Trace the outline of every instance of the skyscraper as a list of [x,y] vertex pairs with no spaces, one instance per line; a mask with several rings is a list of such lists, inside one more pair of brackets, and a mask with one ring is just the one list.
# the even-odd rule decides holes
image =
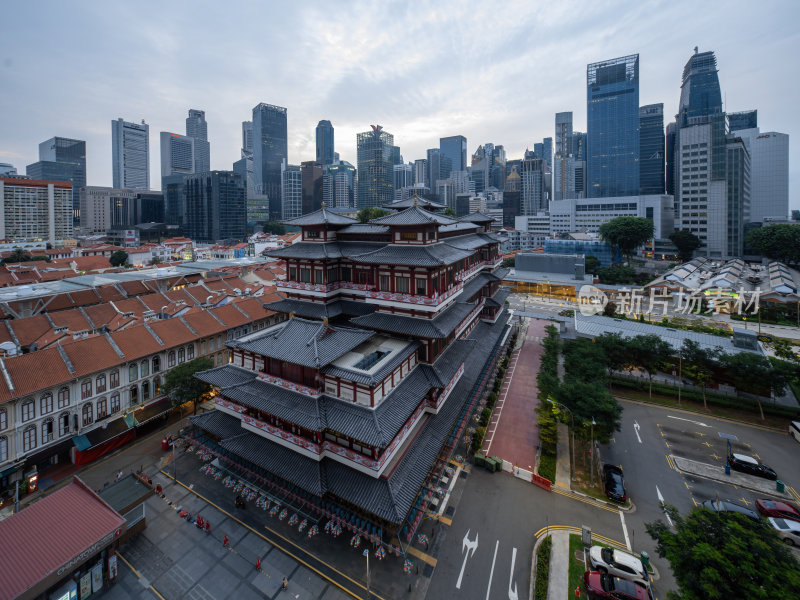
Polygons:
[[169,132],[160,132],[160,140],[161,174],[162,178],[173,175],[183,175],[195,173],[196,162],[195,158],[196,146],[196,138],[185,136]]
[[750,110],[733,113],[727,113],[728,125],[731,132],[758,128],[757,117],[757,110]]
[[247,213],[244,183],[239,175],[230,171],[210,171],[186,176],[184,180],[184,192],[186,207],[186,218],[185,235],[195,241],[208,243],[237,240],[245,240],[247,235]]
[[282,209],[282,220],[289,220],[303,215],[303,200],[302,179],[302,174],[301,167],[296,165],[290,165],[284,160],[281,169],[282,191],[281,203]]
[[348,208],[353,208],[355,205],[355,167],[347,161],[337,161],[330,165],[323,166],[323,198],[327,207]]
[[424,184],[434,191],[437,181],[444,178],[443,173],[442,154],[439,148],[427,149],[425,166],[426,172],[425,176],[420,180],[418,172],[414,182]]
[[639,187],[639,55],[635,54],[587,65],[587,129],[588,155],[587,160],[588,182],[587,197],[637,196]]
[[566,112],[556,113],[555,118],[555,153],[556,157],[572,154],[571,146],[573,129],[573,112]]
[[534,153],[526,151],[525,158],[521,161],[520,170],[520,215],[533,215],[541,211],[548,210],[549,206],[546,190],[546,177],[547,165],[545,160],[535,157]]
[[663,103],[659,103],[640,107],[639,114],[639,145],[640,195],[659,194],[665,194],[665,142],[663,108]]
[[248,198],[255,197],[255,192],[253,160],[253,121],[244,121],[242,124],[242,138],[241,159],[234,164],[234,171],[239,172],[245,181],[246,193]]
[[315,161],[306,161],[301,163],[302,204],[302,214],[306,214],[320,209],[323,199],[323,169],[321,164]]
[[266,194],[269,198],[271,220],[281,220],[281,166],[284,160],[288,160],[287,108],[261,103],[253,108],[253,142],[254,182],[256,194]]
[[322,165],[329,165],[334,163],[334,128],[329,120],[320,120],[316,128],[316,161]]
[[394,190],[393,181],[395,158],[395,148],[393,135],[383,130],[380,125],[372,125],[372,130],[357,134],[357,155],[358,189],[357,204],[358,208],[379,207],[394,201]]
[[575,198],[574,161],[572,156],[573,112],[562,112],[555,115],[555,149],[553,175],[554,180],[553,187],[553,200],[559,200]]
[[440,150],[442,157],[446,158],[441,174],[441,178],[445,179],[449,177],[451,171],[464,171],[467,167],[467,140],[465,136],[458,135],[440,138]]
[[112,152],[113,188],[141,189],[149,190],[150,186],[149,171],[149,127],[143,119],[140,125],[120,119],[111,122],[112,128]]
[[194,173],[200,173],[210,171],[210,145],[208,141],[207,130],[207,125],[204,111],[193,109],[189,109],[186,121],[186,136],[194,138],[195,142],[194,147]]
[[[671,122],[666,126],[665,141],[665,156],[666,160],[665,187],[666,194],[671,195],[677,200],[675,189],[675,146],[677,131],[677,123]],[[675,213],[677,217],[678,212],[677,207]]]
[[86,145],[85,141],[59,137],[54,137],[39,144],[39,161],[27,166],[26,174],[34,179],[53,181],[69,181],[72,185],[72,203],[73,219],[76,224],[80,217],[80,189],[86,185]]

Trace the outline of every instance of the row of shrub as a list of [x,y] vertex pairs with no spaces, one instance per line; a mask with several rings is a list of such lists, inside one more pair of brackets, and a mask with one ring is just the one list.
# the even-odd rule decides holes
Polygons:
[[538,475],[555,482],[557,435],[557,424],[553,409],[553,405],[547,401],[559,386],[558,369],[558,364],[561,347],[561,341],[556,327],[550,324],[546,329],[546,336],[543,342],[544,352],[541,359],[539,372],[537,376],[539,406],[537,410],[541,451],[539,462]]
[[536,569],[535,589],[534,600],[546,600],[548,596],[549,572],[549,564],[552,542],[551,537],[547,536],[540,545],[537,556]]

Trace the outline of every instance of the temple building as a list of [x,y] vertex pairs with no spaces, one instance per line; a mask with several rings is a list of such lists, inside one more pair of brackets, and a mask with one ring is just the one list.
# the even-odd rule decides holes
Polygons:
[[302,230],[302,238],[293,245],[268,251],[268,255],[286,262],[286,278],[276,284],[283,299],[265,306],[290,316],[285,322],[228,342],[232,362],[197,375],[216,389],[216,409],[192,419],[198,438],[227,463],[319,513],[350,524],[378,539],[409,539],[429,506],[431,481],[442,473],[465,429],[469,408],[487,379],[483,377],[508,331],[498,237],[490,231],[491,218],[478,212],[458,220],[425,209],[415,202],[394,203],[392,213],[366,223],[323,209],[285,222]]

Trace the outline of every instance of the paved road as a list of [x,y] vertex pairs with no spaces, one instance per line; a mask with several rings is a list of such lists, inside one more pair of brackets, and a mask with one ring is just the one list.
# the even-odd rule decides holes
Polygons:
[[[704,501],[718,497],[751,506],[754,499],[765,495],[734,486],[682,474],[673,468],[667,456],[671,454],[722,466],[727,442],[720,434],[735,436],[734,450],[758,455],[762,461],[773,467],[788,485],[800,485],[800,445],[785,434],[677,410],[625,401],[621,401],[624,408],[620,432],[616,433],[612,442],[601,450],[603,461],[621,465],[624,469],[626,487],[637,509],[626,517],[631,535],[635,538],[635,549],[648,551],[651,557],[655,556],[655,545],[645,532],[644,523],[665,518],[659,504],[659,495],[666,503],[674,505],[683,515]],[[657,590],[674,586],[674,581],[667,569],[662,569],[662,580]]]
[[515,355],[509,366],[509,370],[498,403],[487,431],[483,449],[489,456],[498,456],[511,463],[531,471],[535,462],[538,443],[538,428],[535,410],[538,405],[538,391],[536,379],[543,350],[541,342],[545,335],[545,328],[548,322],[532,318],[528,324],[523,346]]
[[475,467],[469,475],[451,526],[447,528],[426,599],[433,600],[451,598],[483,600],[524,600],[529,598],[531,558],[537,532],[545,526],[592,526],[593,532],[623,542],[624,535],[618,511],[601,509],[555,492],[548,492],[505,473],[491,473]]

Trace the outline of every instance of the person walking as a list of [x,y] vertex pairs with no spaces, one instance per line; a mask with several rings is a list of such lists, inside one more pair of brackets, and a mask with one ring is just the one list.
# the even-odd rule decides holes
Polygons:
[[282,590],[287,590],[288,588],[288,581],[287,577],[284,577],[282,581]]

